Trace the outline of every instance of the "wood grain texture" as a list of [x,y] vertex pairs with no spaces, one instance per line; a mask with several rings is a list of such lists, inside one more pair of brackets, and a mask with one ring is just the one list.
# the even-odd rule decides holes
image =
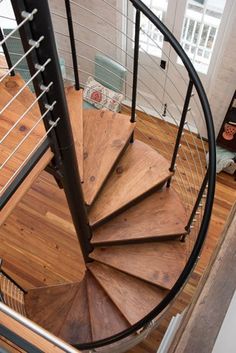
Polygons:
[[[17,77],[6,77],[0,84],[0,110],[4,110],[0,117],[0,140],[2,140],[0,146],[0,163],[2,166],[0,172],[0,187],[4,187],[8,182],[17,172],[21,167],[23,162],[27,159],[29,154],[41,140],[45,134],[45,130],[43,122],[38,122],[41,114],[36,117],[30,110],[26,115],[25,113],[29,105],[29,101],[25,107],[25,99],[23,99],[24,103],[21,103],[21,94],[6,108],[6,104],[12,99],[12,95],[8,91],[8,85],[17,87],[17,80],[21,78]],[[16,123],[23,114],[25,114],[22,120],[17,125]],[[13,127],[15,128],[8,134],[9,130]],[[28,92],[31,98],[32,93]]]
[[68,284],[45,287],[38,288],[29,290],[25,296],[25,306],[27,317],[47,330],[55,335],[59,335],[60,330],[65,320],[70,309],[77,292],[79,288],[79,283],[74,283],[72,284]]
[[89,220],[91,225],[98,224],[119,211],[147,193],[151,190],[158,187],[162,183],[166,181],[170,177],[169,166],[169,162],[149,146],[137,140],[132,144],[130,145],[113,172],[110,176],[99,196],[99,199],[94,203],[89,212]]
[[170,241],[165,241],[156,243],[134,244],[119,246],[97,248],[90,254],[91,258],[129,274],[144,280],[150,283],[161,287],[165,289],[171,289],[181,273],[184,267],[186,260],[186,245],[177,240],[177,241],[172,240]]
[[[1,312],[0,313],[0,324],[4,326],[10,330],[11,331],[22,337],[28,342],[40,349],[42,352],[53,353],[61,353],[65,352],[65,351],[57,347],[56,346],[32,331],[22,325],[15,320],[11,318],[5,314]],[[23,352],[23,350],[19,349],[19,350],[14,347],[15,346],[12,347],[11,343],[8,345],[6,345],[7,349],[10,350],[11,353],[16,352]],[[73,347],[70,347],[70,350],[75,353],[76,353],[80,352],[76,349],[73,349]],[[66,343],[62,341],[61,341],[61,343]],[[6,344],[6,340],[5,343],[3,344]]]
[[162,299],[167,295],[167,291],[160,289],[134,277],[116,270],[105,265],[95,262],[87,265],[88,268],[92,273],[96,279],[131,325],[135,324],[137,322],[150,312],[154,307],[158,305]]
[[157,191],[104,224],[99,226],[93,230],[92,244],[96,246],[112,244],[125,244],[125,243],[163,240],[163,238],[177,237],[186,233],[184,228],[187,223],[186,213],[181,200],[176,192],[171,188],[164,188]]
[[25,179],[22,184],[18,187],[17,191],[13,194],[10,200],[3,208],[0,212],[0,225],[2,225],[5,221],[12,211],[20,201],[24,195],[29,189],[41,172],[49,163],[53,157],[53,154],[50,149],[48,149],[36,165]]
[[89,304],[90,318],[91,327],[93,340],[98,340],[106,337],[111,336],[124,330],[129,326],[126,320],[108,296],[93,276],[89,272],[87,275],[87,287]]
[[84,274],[85,268],[77,237],[74,228],[69,211],[68,206],[63,190],[59,189],[53,177],[46,172],[42,172],[39,178],[35,180],[33,184],[21,201],[5,222],[1,225],[0,234],[1,244],[0,251],[0,255],[4,260],[4,268],[7,273],[14,278],[17,283],[27,290],[31,288],[64,283],[78,282],[83,278]]
[[88,302],[86,280],[86,276],[80,283],[77,292],[71,305],[71,307],[67,314],[59,333],[58,336],[62,339],[71,344],[79,344],[90,342],[92,341],[90,322]]
[[[11,96],[15,96],[19,91],[25,84],[26,83],[19,74],[14,75],[16,76],[7,76],[4,80],[3,79],[4,87]],[[36,97],[34,93],[33,94],[27,85],[16,99],[27,108],[28,107],[35,101]],[[37,118],[41,116],[41,113],[37,102],[32,108],[31,111],[36,117]]]
[[[5,259],[4,266],[6,271],[15,278],[19,284],[26,288],[70,282],[82,279],[84,274],[84,267],[82,257],[63,191],[59,189],[51,175],[43,171],[5,222],[1,225],[0,232],[0,256]],[[206,242],[200,259],[191,276],[187,285],[168,311],[158,327],[141,343],[133,349],[129,349],[128,353],[155,353],[172,316],[184,310],[189,304],[204,270],[207,265],[209,258],[221,236],[221,232],[236,196],[236,183],[233,177],[225,173],[220,173],[217,177],[216,191],[213,212]],[[151,119],[143,113],[137,123],[136,136],[157,149],[168,159],[172,156],[165,151],[171,151],[170,146],[172,142],[163,129],[164,123],[156,119]],[[186,130],[185,135],[189,142],[192,153],[196,161],[198,169],[201,170],[195,146],[190,135]],[[204,154],[200,141],[197,140],[201,161],[204,163]],[[179,163],[178,168],[181,177],[185,176],[185,171]],[[190,180],[189,191],[195,189],[194,180]],[[48,352],[56,352],[55,346],[51,350],[47,347],[41,350]],[[194,164],[190,164],[192,167],[194,179],[196,179],[196,173],[194,169]],[[14,329],[21,333],[20,327],[14,325]],[[190,247],[188,237],[185,246]],[[36,342],[40,344],[39,337],[36,335]],[[174,179],[180,178],[177,172]],[[187,148],[182,142],[182,149]],[[60,265],[63,256],[63,266]],[[145,121],[145,125],[140,123]]]
[[76,90],[74,86],[70,86],[65,88],[66,97],[69,111],[70,119],[75,146],[76,155],[80,174],[81,181],[83,181],[83,141],[84,137],[83,128],[83,90]]
[[132,133],[134,129],[135,124],[130,123],[130,117],[126,115],[121,114],[108,111],[104,111],[93,109],[93,110],[84,110],[84,180],[83,189],[85,198],[85,202],[89,205],[91,205],[115,164],[121,155],[130,139]]

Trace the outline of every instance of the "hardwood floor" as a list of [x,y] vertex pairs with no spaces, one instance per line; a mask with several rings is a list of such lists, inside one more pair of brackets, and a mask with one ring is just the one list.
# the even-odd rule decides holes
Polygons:
[[81,252],[71,219],[63,191],[58,188],[52,176],[43,171],[42,173],[22,200],[0,229],[0,236],[1,242],[0,257],[4,260],[3,267],[26,289],[30,288],[63,283],[68,283],[74,281],[79,281],[83,278],[84,268]]
[[[53,178],[43,171],[31,188],[17,207],[0,228],[0,257],[4,259],[3,267],[25,288],[31,288],[62,283],[68,283],[81,280],[84,272],[84,267],[81,254],[63,191],[58,188]],[[236,198],[236,183],[233,177],[222,172],[217,178],[216,193],[213,213],[207,239],[200,259],[186,287],[155,331],[142,343],[127,352],[132,353],[155,353],[172,315],[183,310],[189,303],[201,276],[219,239],[229,212]],[[169,158],[169,151],[174,142],[162,129],[162,123],[157,124],[157,121],[142,115],[137,126],[136,136],[140,139],[159,149],[164,156]],[[191,141],[191,136],[186,135],[193,154],[195,154],[195,147]],[[203,150],[200,150],[200,155],[203,156]],[[183,143],[183,148],[188,148]],[[194,180],[194,175],[190,181]],[[196,188],[193,183],[192,188]]]

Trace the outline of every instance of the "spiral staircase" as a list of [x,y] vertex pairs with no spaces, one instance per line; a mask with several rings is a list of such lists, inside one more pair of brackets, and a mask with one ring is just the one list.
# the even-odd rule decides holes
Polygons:
[[[135,106],[128,110],[117,113],[101,109],[83,109],[83,89],[76,84],[63,87],[55,48],[49,54],[49,68],[32,67],[33,55],[29,61],[32,77],[39,69],[42,76],[41,91],[36,89],[40,82],[34,80],[35,92],[31,91],[19,73],[4,77],[0,84],[1,136],[7,134],[11,126],[17,126],[1,146],[2,170],[0,181],[3,188],[5,184],[13,185],[13,191],[6,187],[2,196],[0,225],[2,224],[43,169],[48,165],[47,170],[54,175],[58,183],[65,191],[84,258],[84,278],[77,282],[36,288],[25,291],[2,272],[1,279],[1,300],[8,306],[74,347],[85,350],[106,348],[108,352],[123,351],[135,344],[156,324],[169,304],[179,292],[190,274],[198,256],[206,234],[214,193],[214,137],[210,112],[207,101],[196,73],[177,42],[168,30],[162,28],[171,43],[181,55],[190,75],[190,96],[186,98],[183,113],[183,126],[179,125],[173,157],[169,159],[148,144],[136,138]],[[193,85],[199,94],[208,128],[208,146],[210,161],[208,172],[204,173],[192,205],[186,205],[175,180],[176,172],[175,164]],[[21,5],[12,4],[19,25],[22,12],[21,6],[25,5],[28,15],[37,6],[38,12],[28,24],[31,31],[35,31],[34,36],[38,37],[40,30],[47,28],[42,22],[39,28],[37,17],[47,10],[47,14],[42,21],[49,21],[49,33],[51,24],[46,0],[41,7],[37,2],[23,1]],[[155,15],[140,1],[132,1],[140,15],[140,11],[154,23],[159,23]],[[46,64],[47,48],[55,46],[52,32],[47,44],[38,50],[38,59]],[[41,149],[30,163],[23,164],[24,173],[20,176],[19,167],[36,145]],[[48,100],[43,110],[39,100],[39,107],[33,103],[45,93]],[[208,189],[202,213],[198,212],[205,191],[208,183]],[[192,226],[196,213],[200,214],[199,225],[194,231]],[[24,114],[24,123],[16,124],[18,114]],[[14,155],[9,164],[4,161],[13,149]],[[23,43],[28,30],[20,31]],[[14,150],[15,143],[21,144],[19,149]],[[56,82],[51,89],[50,84],[51,79]],[[48,113],[52,117],[44,123]],[[63,123],[67,114],[69,123]],[[73,138],[74,146],[68,143]],[[71,36],[74,29],[69,27]],[[68,15],[69,5],[66,1]]]

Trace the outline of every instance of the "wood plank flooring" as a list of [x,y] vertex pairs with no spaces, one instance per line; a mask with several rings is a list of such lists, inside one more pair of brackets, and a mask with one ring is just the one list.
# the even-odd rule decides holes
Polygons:
[[[5,260],[4,266],[13,277],[25,288],[37,287],[82,280],[84,271],[82,257],[67,206],[63,191],[58,188],[52,177],[43,171],[40,176],[0,229],[0,256]],[[164,333],[172,315],[183,310],[189,303],[212,253],[219,239],[230,210],[236,198],[236,183],[233,177],[225,173],[221,173],[217,177],[216,193],[213,213],[207,239],[200,259],[187,285],[159,326],[145,341],[127,352],[130,353],[155,353],[159,343]],[[163,133],[162,122],[147,117],[143,114],[137,126],[136,135],[145,142],[157,148],[164,156],[169,157],[171,141],[168,137],[167,133]],[[196,158],[197,167],[200,172],[201,168],[195,148],[190,136],[186,132],[185,136],[189,143],[193,154]],[[192,188],[195,189],[194,180],[198,178],[194,174],[191,178]],[[200,152],[200,158],[204,159],[203,150],[199,142]],[[183,142],[182,149],[187,148]]]

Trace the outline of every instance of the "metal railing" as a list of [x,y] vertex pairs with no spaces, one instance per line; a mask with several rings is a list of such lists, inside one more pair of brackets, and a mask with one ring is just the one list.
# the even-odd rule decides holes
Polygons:
[[[194,244],[190,249],[186,265],[180,277],[169,293],[159,305],[149,314],[130,328],[118,334],[99,341],[76,345],[81,349],[90,349],[111,344],[128,336],[138,331],[154,320],[179,292],[192,270],[197,261],[200,252],[207,232],[214,197],[215,175],[215,140],[211,112],[206,95],[200,80],[190,60],[176,39],[159,18],[146,7],[142,1],[130,0],[135,9],[135,16],[130,18],[107,1],[99,1],[110,7],[133,25],[133,37],[114,25],[111,21],[80,2],[70,1],[73,15],[67,17],[62,13],[51,9],[52,19],[59,17],[67,21],[71,34],[71,29],[77,33],[74,28],[83,30],[94,35],[95,39],[85,41],[82,35],[74,36],[71,42],[71,50],[60,45],[60,38],[68,37],[67,33],[56,27],[55,28],[59,54],[72,55],[72,65],[66,62],[66,68],[79,75],[80,86],[86,88],[86,77],[94,76],[94,72],[84,69],[82,63],[91,63],[98,65],[93,57],[82,53],[83,46],[100,53],[125,67],[131,80],[125,79],[126,92],[118,91],[118,93],[123,93],[130,102],[129,106],[122,105],[123,111],[130,114],[132,121],[136,121],[147,128],[140,117],[140,111],[151,117],[147,108],[139,103],[140,98],[147,101],[163,122],[165,131],[171,139],[171,143],[164,147],[166,155],[170,161],[170,171],[175,173],[172,179],[172,183],[179,193],[185,203],[188,219],[186,226],[187,236],[181,237],[182,242],[190,239]],[[157,110],[139,89],[139,85],[148,86],[148,82],[139,76],[142,69],[159,87],[163,84],[151,76],[153,72],[140,61],[140,49],[158,69],[157,60],[143,50],[140,41],[140,31],[148,36],[140,26],[140,16],[145,16],[161,33],[181,59],[188,75],[189,80],[187,83],[180,71],[179,75],[186,85],[185,93],[180,91],[176,82],[170,80],[172,85],[183,100],[183,106],[182,110],[172,99],[179,113],[179,120],[166,107],[166,115],[172,119],[171,124],[161,112]],[[91,23],[96,24],[96,20],[105,22],[108,28],[124,36],[132,43],[133,55],[118,44],[107,37],[106,34],[80,22],[76,16],[76,10],[83,11],[91,15],[93,19]],[[192,130],[189,121],[189,115],[194,121],[194,116],[191,110],[190,102],[195,104],[197,96],[201,104],[196,108],[206,124],[208,139],[206,143],[199,134],[198,137]],[[125,64],[115,55],[113,56],[104,49],[106,45],[99,45],[99,39],[112,46],[118,51],[125,55],[132,65]],[[210,156],[209,169],[205,170],[204,159],[207,150]],[[175,65],[168,56],[168,53],[164,53],[169,60],[169,64]],[[155,93],[149,88],[150,92],[156,97]],[[152,39],[155,45],[159,44]],[[108,68],[102,67],[108,72]],[[169,181],[167,186],[171,186]]]
[[[58,52],[69,55],[71,62],[65,64],[67,70],[74,73],[75,88],[86,87],[86,77],[94,73],[81,66],[82,60],[95,64],[95,58],[84,55],[78,49],[78,43],[89,49],[102,53],[125,67],[129,77],[123,79],[126,89],[124,93],[127,101],[121,108],[131,116],[131,122],[137,121],[137,129],[140,123],[140,134],[143,134],[141,127],[145,127],[146,135],[142,138],[147,139],[151,128],[140,116],[142,112],[151,119],[150,108],[160,119],[163,129],[169,140],[165,143],[157,136],[157,143],[152,147],[162,150],[164,156],[170,160],[170,171],[175,173],[168,187],[175,187],[185,204],[188,217],[186,228],[188,235],[185,241],[191,240],[194,244],[190,247],[184,270],[173,287],[161,303],[157,306],[146,316],[126,330],[115,335],[98,341],[76,345],[80,349],[92,349],[108,345],[125,338],[145,328],[152,323],[177,295],[186,282],[198,259],[207,231],[213,203],[215,182],[215,140],[211,112],[206,95],[200,80],[191,62],[179,43],[159,18],[139,0],[129,0],[135,10],[135,20],[104,0],[99,0],[105,5],[112,8],[115,12],[120,14],[134,29],[134,36],[128,34],[105,18],[90,9],[74,1],[65,0],[65,12],[61,14],[51,10],[52,18],[58,16],[67,23],[68,32],[64,33],[59,29],[53,28],[47,1],[21,0],[12,3],[15,13],[29,68],[36,95],[36,100],[16,122],[15,127],[32,108],[38,102],[46,129],[46,135],[50,133],[50,144],[56,156],[56,166],[61,172],[63,176],[62,181],[83,254],[86,262],[91,249],[90,242],[91,234],[81,188],[80,180],[74,148],[63,84],[53,30],[58,42]],[[188,75],[189,80],[187,85],[183,76],[179,76],[185,84],[186,91],[182,93],[179,89],[177,83],[170,80],[172,86],[183,100],[183,109],[172,99],[180,117],[178,120],[167,107],[164,115],[138,87],[146,87],[153,97],[160,100],[147,82],[141,77],[143,73],[159,87],[165,88],[162,83],[156,77],[154,72],[143,64],[140,59],[141,46],[140,41],[140,31],[148,36],[140,26],[140,16],[145,16],[162,34],[181,59]],[[104,34],[87,27],[74,19],[77,12],[72,10],[72,6],[81,10],[87,11],[95,18],[102,20],[116,32],[132,43],[133,55],[127,50],[115,43]],[[194,117],[190,108],[190,102],[194,102],[193,89],[198,97],[200,102],[198,109],[206,125],[208,141],[206,143],[192,131],[188,117]],[[80,26],[85,30],[97,35],[102,41],[106,42],[122,55],[126,55],[125,63],[117,56],[113,56],[100,47],[99,43],[87,41],[76,35],[75,26]],[[60,48],[60,36],[67,37],[71,48]],[[160,70],[155,58],[141,50],[155,67],[156,71]],[[206,172],[203,160],[207,147],[209,155],[209,167]],[[28,42],[33,38],[43,38],[38,46]],[[46,63],[49,58],[48,66],[41,70],[44,64],[39,67],[34,64]],[[165,52],[169,65],[175,65]],[[15,69],[14,64],[7,73],[10,74]],[[139,102],[142,100],[147,103],[148,107]],[[53,110],[49,109],[56,100]],[[6,186],[6,191],[12,183],[11,179],[10,184]],[[31,150],[29,158],[35,153]],[[169,79],[167,71],[165,80]],[[51,117],[45,121],[47,114]],[[193,152],[189,146],[193,144]],[[202,199],[206,191],[206,199]],[[23,12],[25,17],[22,22]],[[10,198],[5,198],[5,202]]]
[[[53,344],[54,346],[59,348],[62,352],[73,353],[78,353],[78,350],[74,348],[42,328],[18,313],[17,313],[6,305],[0,302],[0,313],[7,315],[7,317],[11,318],[15,322],[20,324],[24,327],[29,330],[30,333],[38,335],[39,338],[43,338],[48,342]],[[37,347],[39,346],[34,343],[29,342],[30,334],[28,338],[17,335],[18,332],[13,331],[11,325],[8,329],[8,325],[4,326],[3,324],[0,324],[0,334],[11,342],[15,342],[18,346],[28,352],[35,352],[39,353],[44,352]],[[31,341],[34,342],[34,340]]]

